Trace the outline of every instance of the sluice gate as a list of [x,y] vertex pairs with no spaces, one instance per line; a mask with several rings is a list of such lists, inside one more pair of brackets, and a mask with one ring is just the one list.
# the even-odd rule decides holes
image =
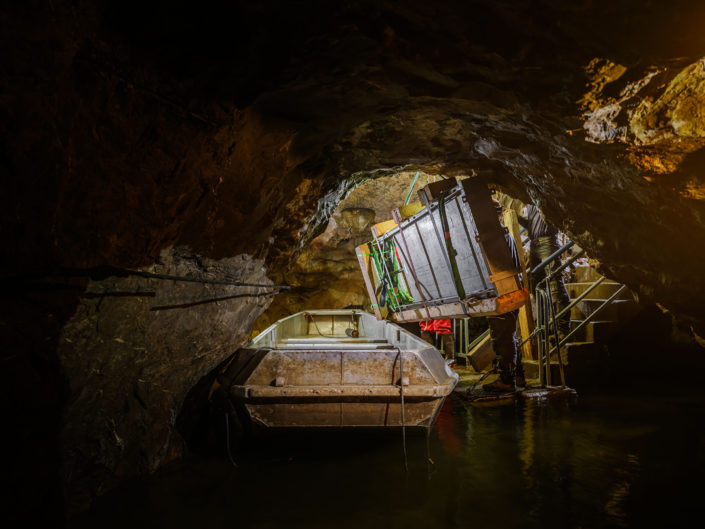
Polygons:
[[474,177],[459,182],[453,178],[432,183],[419,190],[419,202],[394,209],[392,220],[376,224],[372,229],[373,240],[355,249],[375,315],[379,319],[389,316],[396,321],[416,321],[433,319],[499,315],[521,307],[529,297],[528,290],[524,289],[517,269],[512,258],[506,231],[501,225],[485,177]]

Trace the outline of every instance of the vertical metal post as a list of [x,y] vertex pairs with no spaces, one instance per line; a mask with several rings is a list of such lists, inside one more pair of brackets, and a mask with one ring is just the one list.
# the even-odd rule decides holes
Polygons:
[[542,293],[544,320],[544,336],[543,334],[544,342],[544,361],[546,372],[546,382],[548,386],[552,386],[552,378],[551,361],[549,353],[550,349],[549,337],[550,329],[550,322],[548,316],[548,312],[547,299],[544,291]]
[[466,318],[463,321],[464,329],[465,347],[465,351],[467,355],[469,352],[469,320],[470,319]]
[[[547,304],[553,327],[553,333],[556,345],[557,353],[558,353],[559,369],[562,387],[566,387],[565,380],[565,375],[563,361],[561,353],[559,336],[558,331],[558,322],[555,316],[555,311],[553,305],[552,295],[550,289],[550,284],[547,279],[545,288],[546,292]],[[549,342],[548,347],[548,363],[550,368],[551,352],[551,347]]]
[[[476,268],[478,270],[484,289],[487,290],[490,288],[487,283],[486,279],[479,262],[472,239],[471,239],[467,225],[464,218],[464,214],[457,196],[455,197],[456,207],[458,208],[460,220],[461,220],[465,235],[468,242],[468,245],[472,253]],[[489,266],[485,263],[488,270]]]
[[[455,280],[455,277],[446,245],[445,240],[438,228],[429,199],[423,191],[419,193],[426,208],[434,230],[436,238],[441,250],[441,254],[443,255],[447,270],[456,288],[459,300],[465,313],[465,305],[461,303],[464,299],[460,297],[460,293],[458,290],[458,286]],[[440,218],[440,210],[438,205],[437,210]]]
[[430,314],[422,288],[417,276],[413,262],[411,259],[411,255],[409,251],[406,239],[403,231],[402,224],[403,219],[398,208],[392,211],[394,220],[397,224],[406,252],[407,259],[418,291],[421,297],[423,305],[429,321],[431,318]]
[[534,298],[536,302],[537,314],[537,345],[538,347],[537,354],[539,377],[539,382],[542,387],[545,387],[545,383],[544,360],[543,356],[544,352],[543,347],[543,322],[542,305],[538,289],[536,289],[534,293]]

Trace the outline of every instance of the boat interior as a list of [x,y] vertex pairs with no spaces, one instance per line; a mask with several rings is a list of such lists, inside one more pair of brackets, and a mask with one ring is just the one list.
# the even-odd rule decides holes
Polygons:
[[418,350],[430,347],[427,343],[396,325],[385,321],[378,321],[374,316],[361,311],[344,309],[342,310],[315,310],[300,312],[274,323],[250,342],[248,348],[267,348],[289,350],[293,349],[358,350],[390,349]]

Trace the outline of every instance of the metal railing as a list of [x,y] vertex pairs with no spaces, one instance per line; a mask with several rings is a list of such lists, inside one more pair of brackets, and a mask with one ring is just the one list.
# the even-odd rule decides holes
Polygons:
[[534,292],[537,308],[536,328],[519,346],[536,337],[537,341],[539,378],[540,386],[545,387],[551,385],[551,360],[553,355],[557,353],[561,386],[565,388],[565,369],[563,356],[560,352],[562,347],[582,329],[591,322],[625,291],[627,287],[623,285],[613,294],[583,319],[581,323],[561,338],[559,334],[558,323],[561,317],[567,313],[603,282],[607,279],[602,277],[595,281],[583,292],[559,312],[555,313],[550,284],[550,282],[574,262],[584,255],[584,251],[578,247],[578,251],[566,261],[553,270],[552,265],[555,259],[576,244],[570,241],[527,273],[534,273],[545,268],[547,272],[545,278],[538,282]]

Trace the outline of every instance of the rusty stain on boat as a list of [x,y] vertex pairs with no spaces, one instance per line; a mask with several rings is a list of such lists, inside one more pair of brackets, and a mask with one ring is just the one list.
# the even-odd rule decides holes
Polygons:
[[457,384],[458,375],[449,368],[438,350],[402,328],[390,322],[377,320],[372,314],[354,310],[313,310],[294,314],[273,324],[237,353],[218,378],[211,393],[228,400],[233,410],[237,410],[255,425],[268,427],[402,427],[402,389],[404,400],[404,421],[406,426],[429,427],[434,423],[445,398]]

